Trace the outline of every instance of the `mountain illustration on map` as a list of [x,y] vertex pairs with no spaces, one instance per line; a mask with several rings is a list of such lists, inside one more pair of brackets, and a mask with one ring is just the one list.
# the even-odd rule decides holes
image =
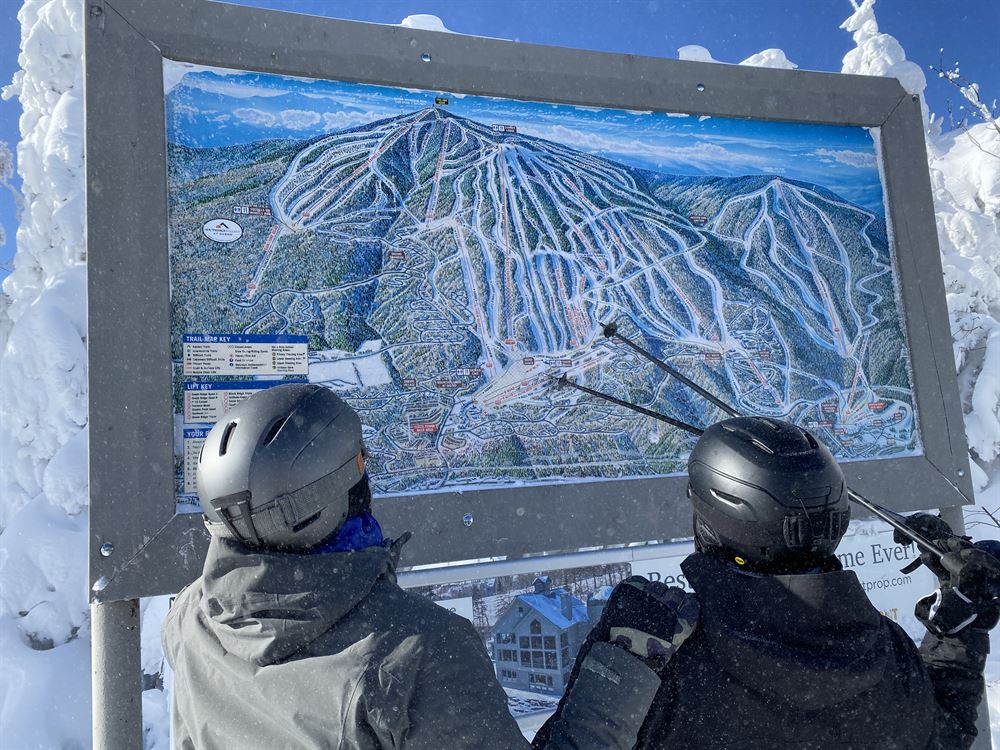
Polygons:
[[[174,341],[187,331],[309,335],[309,378],[338,390],[361,414],[373,483],[382,494],[566,481],[658,476],[683,472],[692,437],[654,420],[556,384],[558,375],[701,426],[726,416],[601,332],[607,321],[741,411],[783,418],[811,429],[842,461],[919,454],[908,357],[884,217],[817,184],[773,175],[679,176],[629,165],[498,123],[478,122],[435,105],[301,141],[285,138],[206,148],[169,143],[171,264]],[[237,218],[244,231],[239,241],[221,244],[202,236],[202,224],[218,216]]]

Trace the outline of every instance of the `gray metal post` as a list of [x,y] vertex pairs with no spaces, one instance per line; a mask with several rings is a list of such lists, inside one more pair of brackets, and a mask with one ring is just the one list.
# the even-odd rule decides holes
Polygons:
[[93,747],[102,750],[141,750],[142,744],[140,624],[138,599],[119,601],[91,603],[92,648]]
[[964,509],[962,506],[953,506],[940,509],[940,513],[941,517],[951,528],[957,534],[965,534]]
[[[991,750],[992,746],[988,701],[986,696],[984,695],[977,718],[978,735],[970,750]],[[940,511],[942,519],[946,521],[955,533],[965,534],[964,508],[960,506],[944,508]]]

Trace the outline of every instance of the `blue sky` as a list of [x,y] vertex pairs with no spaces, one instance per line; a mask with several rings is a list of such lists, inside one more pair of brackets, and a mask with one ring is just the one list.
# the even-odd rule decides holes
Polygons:
[[166,63],[168,139],[191,146],[209,147],[276,137],[304,139],[429,107],[438,95],[448,98],[447,111],[486,124],[498,123],[515,125],[520,133],[540,137],[634,166],[667,174],[729,176],[772,174],[822,185],[848,199],[882,214],[882,198],[872,138],[864,128],[778,123],[592,108],[457,95],[446,91],[422,91],[196,68],[170,62]]
[[[702,44],[720,61],[737,62],[765,48],[778,47],[804,69],[839,71],[843,55],[854,46],[850,35],[837,27],[852,12],[848,0],[240,0],[239,4],[382,23],[396,23],[411,13],[435,13],[454,31],[546,44],[676,58],[676,48],[688,44]],[[963,72],[981,84],[984,95],[1000,97],[1000,55],[996,55],[996,30],[1000,25],[1000,4],[995,0],[962,0],[954,3],[937,0],[878,0],[876,11],[881,30],[898,38],[910,58],[925,67],[939,62],[939,48],[945,48],[946,64],[960,58]],[[16,20],[17,0],[0,0],[0,85],[8,83],[17,67],[20,28]],[[8,231],[8,244],[0,249],[0,264],[9,262],[14,252],[14,206],[9,194],[0,191],[0,222]],[[17,101],[0,101],[0,139],[12,144],[19,139],[17,122],[20,111]],[[927,94],[930,110],[944,114],[949,99],[957,103],[955,93],[946,83],[930,78]],[[0,279],[7,274],[0,266]]]

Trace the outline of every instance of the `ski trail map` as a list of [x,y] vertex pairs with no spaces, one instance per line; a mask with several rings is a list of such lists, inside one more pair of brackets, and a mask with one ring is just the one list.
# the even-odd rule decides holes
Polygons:
[[202,387],[183,367],[185,335],[224,334],[308,342],[308,379],[336,389],[361,414],[372,482],[380,495],[671,475],[683,472],[693,437],[648,418],[557,384],[559,376],[702,426],[726,416],[623,346],[603,337],[601,324],[614,321],[623,332],[743,412],[790,420],[813,431],[841,461],[921,454],[899,294],[873,138],[864,128],[755,122],[568,106],[313,80],[165,62],[173,347],[177,422],[186,388]]

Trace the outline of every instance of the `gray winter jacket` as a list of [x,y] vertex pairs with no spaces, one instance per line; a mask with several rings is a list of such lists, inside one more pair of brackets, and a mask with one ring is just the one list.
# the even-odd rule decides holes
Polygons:
[[[397,750],[512,749],[529,747],[511,716],[482,643],[469,622],[426,599],[402,590],[395,582],[396,549],[376,547],[354,552],[304,555],[252,551],[232,541],[212,539],[202,576],[178,595],[162,629],[164,649],[173,671],[173,745],[181,750],[314,748],[391,749]],[[544,749],[631,748],[660,682],[656,674],[626,651],[605,643],[596,644]]]

